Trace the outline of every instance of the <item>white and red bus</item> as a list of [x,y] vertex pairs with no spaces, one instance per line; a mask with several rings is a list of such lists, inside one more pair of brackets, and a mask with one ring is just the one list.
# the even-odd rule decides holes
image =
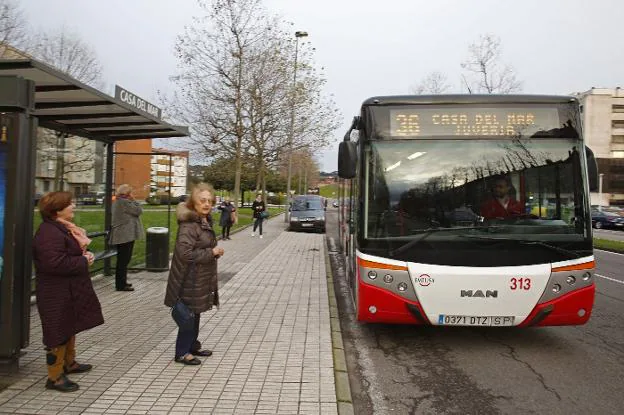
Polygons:
[[479,326],[536,326],[585,324],[591,316],[594,299],[594,264],[589,192],[598,186],[596,160],[583,141],[579,104],[575,97],[514,95],[378,96],[366,100],[339,148],[340,203],[339,207],[340,237],[358,321],[371,322]]

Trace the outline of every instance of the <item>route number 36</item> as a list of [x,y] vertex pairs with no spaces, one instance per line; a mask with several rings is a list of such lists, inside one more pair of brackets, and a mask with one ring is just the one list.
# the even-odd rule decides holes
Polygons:
[[529,290],[531,287],[531,279],[529,278],[511,278],[510,282],[510,286],[511,290]]

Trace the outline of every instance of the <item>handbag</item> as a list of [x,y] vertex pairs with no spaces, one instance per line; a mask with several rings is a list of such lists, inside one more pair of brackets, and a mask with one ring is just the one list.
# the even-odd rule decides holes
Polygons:
[[[182,295],[180,294],[171,309],[171,314],[173,319],[182,331],[190,330],[193,326],[195,322],[195,314],[189,307],[182,299]],[[190,269],[189,274],[192,274],[192,264]],[[182,284],[181,292],[183,290],[184,284]],[[193,277],[193,284],[195,283],[195,279]]]
[[191,329],[194,323],[195,319],[195,315],[186,304],[181,300],[183,299],[178,298],[171,309],[171,312],[173,319],[181,330],[185,331]]
[[267,219],[269,216],[269,212],[267,211],[262,211],[260,215],[261,218],[263,219]]
[[230,215],[230,220],[232,224],[236,224],[238,220],[237,217],[237,215],[235,211],[232,211]]

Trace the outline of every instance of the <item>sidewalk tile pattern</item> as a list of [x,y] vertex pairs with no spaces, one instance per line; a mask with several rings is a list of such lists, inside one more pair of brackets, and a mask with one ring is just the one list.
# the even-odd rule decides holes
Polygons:
[[109,277],[93,280],[105,313],[106,324],[77,336],[78,361],[94,363],[93,372],[71,376],[81,387],[78,392],[66,394],[45,390],[46,371],[39,316],[33,306],[31,324],[31,344],[20,361],[20,373],[15,375],[15,383],[0,394],[0,413],[51,414],[337,414],[329,310],[323,250],[324,235],[283,232],[283,223],[279,217],[265,224],[265,239],[253,238],[246,230],[232,235],[232,240],[220,242],[226,252],[219,265],[221,308],[201,314],[200,342],[215,353],[198,366],[186,366],[172,361],[177,330],[163,302],[167,273],[137,273],[129,276],[137,290],[132,293],[114,291]]

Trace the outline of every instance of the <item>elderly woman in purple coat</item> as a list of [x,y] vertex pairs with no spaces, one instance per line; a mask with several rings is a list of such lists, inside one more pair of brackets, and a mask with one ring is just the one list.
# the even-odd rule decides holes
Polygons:
[[36,271],[36,288],[37,306],[42,324],[43,342],[46,348],[46,358],[48,373],[46,388],[66,392],[78,390],[78,384],[69,380],[66,374],[87,372],[92,369],[92,365],[76,363],[75,339],[76,333],[101,325],[104,321],[100,303],[93,288],[89,273],[89,266],[94,260],[93,254],[86,249],[91,241],[84,230],[73,223],[74,207],[71,192],[52,192],[43,196],[38,205],[43,221],[34,237],[33,246],[33,258]]

